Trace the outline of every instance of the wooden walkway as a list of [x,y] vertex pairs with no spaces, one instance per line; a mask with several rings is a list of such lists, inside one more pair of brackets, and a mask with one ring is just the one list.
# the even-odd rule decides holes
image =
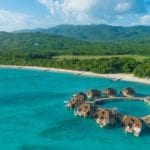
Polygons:
[[[104,103],[115,101],[138,101],[148,103],[146,104],[150,105],[150,97],[129,97],[119,96],[121,97],[117,96],[119,97],[112,97],[100,98],[93,101],[93,103],[103,104]],[[146,116],[145,116],[141,118],[139,118],[149,129],[150,127],[150,115]],[[119,112],[117,112],[118,118],[120,120],[122,119],[125,114],[123,114]]]
[[101,98],[94,100],[93,104],[94,103],[101,103],[115,101],[128,101],[126,100],[131,101],[140,101],[147,102],[148,104],[149,100],[149,97],[126,97],[122,96],[120,97],[111,97]]

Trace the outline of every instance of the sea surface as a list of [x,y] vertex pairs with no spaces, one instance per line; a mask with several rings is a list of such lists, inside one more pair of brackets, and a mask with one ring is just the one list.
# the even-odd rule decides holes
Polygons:
[[[115,82],[110,79],[98,78],[96,77],[80,76],[64,73],[48,72],[31,70],[15,69],[6,68],[8,69],[0,69],[0,150],[85,150],[145,150],[149,149],[150,141],[150,130],[146,129],[139,138],[129,134],[125,134],[118,124],[115,127],[102,129],[91,119],[84,119],[79,117],[75,117],[72,112],[66,109],[64,105],[64,100],[69,100],[72,94],[82,91],[86,92],[91,89],[98,89],[102,90],[108,87],[114,87],[119,91],[126,87],[131,87],[135,88],[138,94],[150,95],[150,85],[128,82],[119,81]],[[124,113],[141,117],[142,116],[150,114],[150,106],[147,105],[141,102],[113,102],[111,103],[105,104],[105,107],[113,107]]]

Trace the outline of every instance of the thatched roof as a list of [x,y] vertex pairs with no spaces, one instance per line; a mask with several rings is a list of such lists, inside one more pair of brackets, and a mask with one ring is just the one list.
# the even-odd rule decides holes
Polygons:
[[95,112],[97,108],[97,105],[85,102],[83,103],[77,107],[77,112],[81,114],[84,114],[84,116],[92,116]]
[[87,96],[91,98],[95,98],[94,99],[102,97],[101,96],[101,92],[100,91],[96,89],[94,89],[90,90],[88,93],[87,91]]
[[113,88],[108,88],[106,89],[102,92],[108,96],[116,96],[117,95],[117,91]]
[[126,88],[122,90],[122,94],[126,96],[134,96],[136,93],[134,89],[129,87],[127,88]]
[[145,115],[142,119],[147,126],[150,127],[150,115],[146,116]]
[[85,93],[80,92],[80,93],[77,94],[73,96],[69,103],[67,105],[68,108],[70,108],[74,109],[87,100],[87,97]]
[[122,127],[124,128],[125,132],[129,132],[134,134],[134,136],[139,136],[142,130],[142,122],[139,118],[135,117],[128,116],[124,116],[122,120]]
[[87,95],[85,93],[81,92],[79,93],[72,97],[74,98],[71,99],[75,99],[86,100],[87,99]]
[[136,127],[141,128],[142,127],[142,123],[140,119],[136,117],[128,116],[124,116],[121,122],[122,122],[123,127],[128,126],[130,126],[130,128]]
[[107,118],[114,117],[112,116],[116,115],[115,111],[106,109],[101,109],[96,112],[94,117],[96,118],[98,117],[102,118],[101,117]]
[[115,123],[116,123],[117,118],[117,114],[114,110],[102,109],[100,110],[99,110],[95,113],[94,117],[97,123],[100,124],[101,128],[102,127],[106,126],[110,124],[113,125]]
[[68,104],[67,106],[70,108],[74,109],[80,105],[84,102],[86,101],[83,99],[79,99],[75,98],[77,99],[72,99]]
[[148,97],[144,99],[144,103],[145,102],[150,105],[150,97]]

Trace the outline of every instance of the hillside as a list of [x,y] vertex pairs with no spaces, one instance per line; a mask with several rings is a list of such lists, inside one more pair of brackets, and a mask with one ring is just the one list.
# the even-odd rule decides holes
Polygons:
[[80,45],[82,42],[79,41],[74,39],[61,36],[47,34],[39,33],[14,33],[0,32],[0,50],[48,50],[52,49],[55,50],[60,49],[66,49],[74,47]]
[[46,29],[27,30],[18,31],[21,32],[38,32],[52,34],[56,35],[60,35],[68,37],[70,37],[86,41],[94,42],[107,41],[128,41],[132,40],[133,41],[146,40],[150,40],[150,26],[139,26],[123,27],[119,26],[101,25],[60,25],[58,26]]
[[115,43],[117,42],[88,42],[82,41],[67,37],[42,33],[14,33],[0,32],[0,51],[11,51],[15,50],[34,51],[40,51],[47,50],[45,51],[55,52],[59,54],[83,55],[110,55],[127,54],[148,55],[150,55],[150,40],[132,41],[122,41]]

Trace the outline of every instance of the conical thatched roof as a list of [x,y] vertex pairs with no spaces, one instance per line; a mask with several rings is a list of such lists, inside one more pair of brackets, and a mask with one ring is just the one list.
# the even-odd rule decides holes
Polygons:
[[146,97],[144,100],[144,102],[145,102],[150,105],[150,97]]
[[122,121],[122,126],[126,132],[130,132],[134,134],[135,136],[139,136],[140,133],[142,129],[142,122],[139,118],[130,116],[125,116],[123,117],[121,123]]
[[80,105],[84,102],[86,101],[84,99],[80,99],[74,98],[76,99],[72,99],[67,105],[68,108],[70,108],[74,109]]
[[73,95],[73,99],[75,99],[86,100],[87,99],[87,95],[85,93],[81,92],[79,93],[74,96]]
[[87,97],[92,98],[94,99],[102,97],[101,96],[101,92],[100,91],[96,89],[93,89],[88,92],[87,93]]
[[87,117],[88,116],[92,116],[95,112],[97,108],[98,107],[94,104],[89,103],[85,102],[83,103],[77,107],[77,110],[76,108],[77,115]]
[[108,88],[104,90],[103,93],[110,97],[116,96],[117,95],[117,91],[113,88]]
[[74,109],[87,100],[87,97],[85,93],[80,92],[80,93],[77,94],[73,96],[69,103],[67,105],[68,108],[70,108]]
[[134,89],[129,87],[124,89],[123,89],[121,93],[125,96],[134,96],[136,93]]
[[146,115],[148,116],[145,116],[142,118],[143,122],[147,125],[146,126],[150,127],[150,115]]
[[94,117],[97,123],[100,124],[101,127],[103,127],[109,124],[114,124],[116,122],[117,118],[117,113],[113,110],[103,109],[98,110],[95,114]]

